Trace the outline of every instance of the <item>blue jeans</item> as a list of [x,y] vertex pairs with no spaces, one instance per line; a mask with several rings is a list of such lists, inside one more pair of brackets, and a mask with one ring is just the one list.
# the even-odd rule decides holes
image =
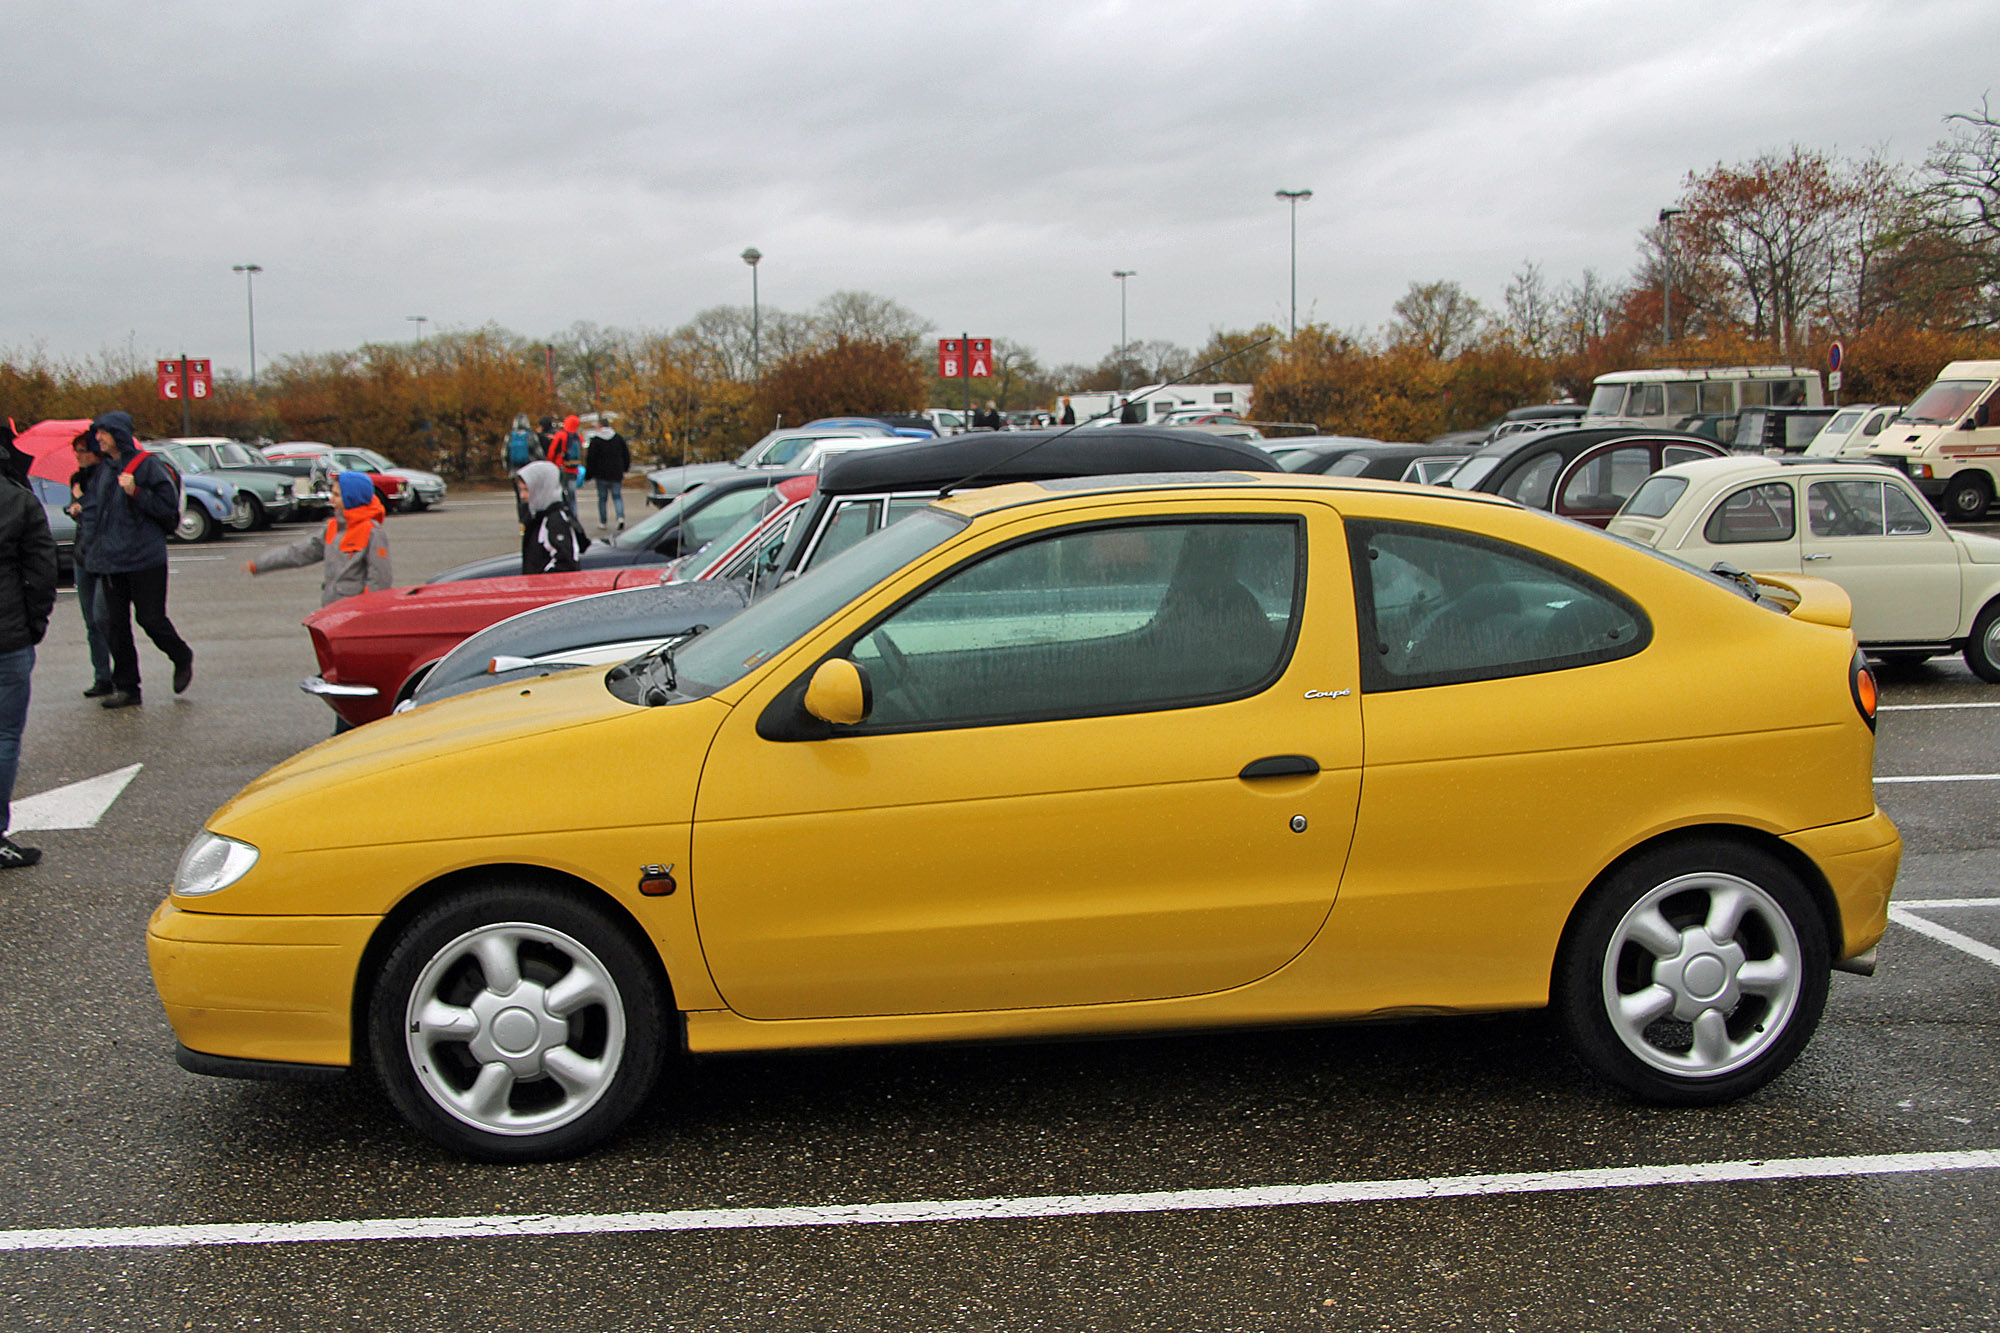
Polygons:
[[110,685],[113,676],[108,631],[104,623],[105,609],[103,576],[90,573],[79,565],[74,568],[74,581],[81,615],[85,625],[94,685]]
[[21,740],[29,707],[31,674],[36,660],[35,649],[32,646],[0,654],[0,835],[11,826],[11,800],[18,768]]
[[625,516],[622,493],[622,479],[600,478],[595,478],[600,527],[606,526],[607,498],[614,503],[619,525],[623,525]]

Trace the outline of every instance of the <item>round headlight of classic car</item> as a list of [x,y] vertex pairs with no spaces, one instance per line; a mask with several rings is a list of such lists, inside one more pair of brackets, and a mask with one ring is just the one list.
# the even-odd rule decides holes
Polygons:
[[203,831],[191,841],[181,858],[171,890],[177,896],[201,896],[216,892],[236,882],[254,866],[259,856],[258,849],[246,843]]

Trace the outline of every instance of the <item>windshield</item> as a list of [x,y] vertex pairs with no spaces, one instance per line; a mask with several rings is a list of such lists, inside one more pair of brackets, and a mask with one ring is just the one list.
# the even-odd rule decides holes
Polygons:
[[1620,384],[1604,384],[1595,387],[1586,410],[1586,415],[1597,416],[1621,416],[1627,386]]
[[1826,456],[1839,454],[1847,436],[1852,433],[1864,413],[1857,411],[1844,411],[1833,416],[1812,439],[1804,452],[1809,456]]
[[720,564],[754,531],[772,514],[789,503],[774,487],[749,511],[725,532],[699,549],[674,576],[676,582],[713,577]]
[[1932,384],[1897,420],[1927,424],[1952,424],[1962,417],[1991,385],[1991,380],[1941,380]]
[[1323,456],[1323,451],[1307,448],[1295,448],[1270,451],[1284,470],[1291,472],[1301,472]]
[[215,447],[223,465],[237,467],[257,467],[265,465],[266,459],[242,445],[234,443],[226,443]]
[[677,692],[686,697],[703,697],[731,684],[793,643],[900,569],[965,528],[968,519],[927,508],[906,521],[890,525],[836,557],[784,585],[731,619],[682,645],[676,655]]
[[184,473],[201,473],[211,470],[207,459],[196,451],[183,446],[172,446],[161,451],[178,470]]
[[1477,484],[1492,472],[1501,460],[1501,455],[1469,458],[1455,471],[1443,480],[1443,484],[1459,490],[1474,490]]

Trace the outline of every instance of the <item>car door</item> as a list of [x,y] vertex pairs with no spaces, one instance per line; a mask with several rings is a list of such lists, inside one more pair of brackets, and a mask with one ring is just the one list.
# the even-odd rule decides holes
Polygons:
[[1960,608],[1960,569],[1957,548],[1930,506],[1898,479],[1878,477],[1821,477],[1807,480],[1807,530],[1802,549],[1803,570],[1842,585],[1853,602],[1853,629],[1862,643],[1941,642],[1957,634]]
[[[1353,828],[1361,759],[1354,615],[1343,535],[1333,511],[1318,503],[1191,506],[1156,500],[1104,506],[1091,520],[1026,519],[892,603],[852,608],[799,655],[800,670],[770,675],[730,713],[704,765],[693,845],[693,902],[710,971],[731,1009],[757,1019],[952,1012],[1127,1002],[1213,992],[1246,984],[1281,968],[1314,937],[1335,897]],[[862,665],[875,705],[866,722],[815,740],[766,740],[759,721],[822,660],[841,655]]]
[[1611,442],[1583,453],[1563,471],[1556,493],[1555,512],[1602,528],[1656,467],[1654,445],[1642,442]]
[[1722,560],[1750,572],[1797,573],[1802,569],[1796,494],[1790,479],[1756,481],[1727,491],[1711,505],[1676,553],[1702,569]]

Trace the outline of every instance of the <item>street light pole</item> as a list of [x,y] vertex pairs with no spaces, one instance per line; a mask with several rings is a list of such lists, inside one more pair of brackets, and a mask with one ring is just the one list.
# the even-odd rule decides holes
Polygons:
[[1296,291],[1297,255],[1296,232],[1296,213],[1298,202],[1312,199],[1313,191],[1309,189],[1297,190],[1277,190],[1275,197],[1286,200],[1290,204],[1291,257],[1290,312],[1288,340],[1295,337],[1297,295]]
[[1657,216],[1664,229],[1663,242],[1664,262],[1663,285],[1663,311],[1662,344],[1664,348],[1671,344],[1671,284],[1673,272],[1672,219],[1685,211],[1678,208],[1662,208]]
[[233,271],[244,274],[246,282],[246,298],[248,313],[249,350],[250,360],[250,385],[254,396],[256,389],[256,368],[254,322],[254,275],[263,271],[260,265],[254,264],[232,265]]
[[424,325],[429,321],[429,317],[414,315],[405,316],[407,321],[415,323],[417,327],[417,342],[420,347],[424,340]]
[[1114,270],[1112,276],[1118,281],[1120,289],[1120,304],[1121,332],[1118,352],[1119,370],[1119,388],[1122,395],[1126,387],[1127,348],[1129,343],[1127,332],[1126,280],[1137,273],[1133,270]]
[[756,247],[752,246],[745,249],[741,255],[742,260],[751,268],[753,280],[753,376],[761,377],[760,332],[760,310],[757,267],[763,256]]

